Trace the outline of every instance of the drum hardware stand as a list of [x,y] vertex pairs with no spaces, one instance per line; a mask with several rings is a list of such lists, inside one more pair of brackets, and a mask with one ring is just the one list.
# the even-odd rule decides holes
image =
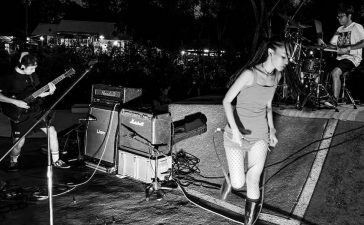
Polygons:
[[355,101],[346,85],[346,79],[348,75],[349,72],[347,72],[343,74],[343,78],[342,91],[342,99],[346,104],[347,100],[349,100],[351,104],[352,104],[354,109],[358,109],[357,108]]
[[[285,38],[289,41],[294,43],[294,47],[292,51],[292,55],[290,59],[289,58],[290,63],[294,64],[294,66],[292,67],[295,74],[300,74],[301,60],[300,61],[302,50],[302,42],[301,44],[302,38],[302,29],[298,27],[296,34],[294,35],[289,32],[288,28],[289,22],[287,22],[285,30]],[[289,94],[288,83],[287,85],[286,76],[286,72],[284,72],[283,75],[283,84],[279,86],[280,94],[282,95],[278,95],[278,106],[282,99],[287,99]],[[297,95],[296,104],[296,109],[299,105],[299,95]],[[294,101],[295,97],[291,96]]]
[[277,91],[277,101],[276,103],[278,107],[283,101],[287,100],[288,96],[288,85],[286,81],[286,72],[282,72],[283,79],[283,83],[279,85],[278,84]]
[[[300,82],[303,86],[304,82],[304,76],[302,72],[301,71],[301,67],[302,65],[300,61],[298,65],[297,63],[297,69],[298,67],[297,71],[298,69],[297,73],[300,77]],[[300,93],[297,94],[296,104],[295,108],[299,110],[301,110],[303,106],[301,105],[300,100]]]
[[68,159],[68,161],[75,161],[75,160],[80,162],[83,161],[83,156],[81,153],[81,146],[80,133],[82,133],[83,132],[85,127],[85,123],[83,123],[83,121],[87,121],[87,119],[79,119],[79,121],[80,123],[76,125],[69,131],[63,135],[63,138],[66,138],[66,140],[64,144],[64,148],[66,148],[68,141],[70,135],[74,132],[76,133],[76,137],[78,154],[76,158],[72,159]]
[[[301,36],[302,32],[299,28],[298,35],[295,41],[295,45],[292,53],[292,57],[290,58],[290,62],[294,64],[294,71],[297,76],[300,76],[300,81],[303,85],[303,80],[301,76],[301,70],[302,62],[301,57],[302,49]],[[296,100],[296,106],[295,106],[298,110],[300,107],[300,95],[298,92]]]
[[[301,106],[300,106],[299,110],[302,110],[303,108],[306,104],[309,99],[313,104],[312,107],[312,110],[315,110],[315,108],[320,109],[321,104],[320,100],[324,98],[333,98],[328,92],[326,88],[319,81],[315,81],[315,79],[311,78],[311,79],[309,82],[309,92],[308,94],[303,101]],[[335,106],[335,111],[339,111],[338,110]],[[319,78],[320,77],[316,78],[319,79]],[[324,95],[321,94],[325,93],[324,94]]]
[[[350,99],[349,100],[351,104],[352,104],[354,109],[358,109],[357,108],[354,98],[352,96],[350,91],[346,88],[343,89],[343,93],[342,96],[343,94],[343,99]],[[347,102],[345,100],[343,101]]]
[[[302,34],[303,32],[301,28],[298,28],[297,31],[297,36],[296,36],[294,41],[295,43],[292,53],[292,57],[290,58],[290,62],[294,64],[295,64],[295,66],[294,70],[296,75],[299,76],[300,76],[300,81],[302,85],[304,82],[304,80],[302,76],[301,77],[302,55],[304,53],[302,50]],[[301,109],[300,102],[300,95],[298,92],[296,100],[296,109]]]
[[[309,93],[303,101],[300,110],[304,107],[308,100],[309,100],[313,103],[312,108],[312,110],[315,110],[315,108],[319,109],[321,104],[320,100],[324,98],[329,98],[330,100],[334,100],[332,94],[331,96],[323,84],[322,86],[320,79],[323,73],[322,66],[322,48],[320,52],[319,65],[318,72],[316,77],[314,78],[310,77],[309,84]],[[334,108],[337,113],[339,111],[335,105]],[[316,73],[309,73],[311,75]],[[326,80],[326,85],[327,83],[327,78]],[[324,93],[323,97],[322,93]]]

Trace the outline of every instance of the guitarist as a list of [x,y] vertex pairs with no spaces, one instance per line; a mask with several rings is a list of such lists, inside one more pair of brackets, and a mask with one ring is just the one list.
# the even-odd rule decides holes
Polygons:
[[[39,84],[39,80],[35,70],[37,67],[37,58],[28,52],[22,52],[18,63],[13,72],[2,78],[0,82],[0,101],[8,104],[12,104],[21,109],[26,109],[30,112],[26,119],[20,122],[10,121],[11,125],[11,130],[13,141],[14,143],[20,139],[37,120],[36,114],[38,116],[40,112],[40,107],[35,107],[35,109],[31,109],[29,105],[24,101],[20,100],[22,97],[27,96],[34,92]],[[71,167],[59,158],[59,147],[57,133],[53,125],[49,127],[50,135],[50,146],[53,164],[54,167],[59,168],[67,168]],[[10,162],[8,167],[8,171],[14,172],[19,170],[18,162],[18,158],[25,141],[25,138],[21,139],[10,154]],[[37,98],[43,98],[53,94],[56,88],[53,83],[49,83],[49,90],[42,93]],[[46,133],[46,125],[44,121],[42,121],[32,130],[35,131],[39,129]]]

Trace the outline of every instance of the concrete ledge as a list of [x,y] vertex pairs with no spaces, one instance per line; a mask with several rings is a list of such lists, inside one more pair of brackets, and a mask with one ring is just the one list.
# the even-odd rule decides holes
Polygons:
[[[75,124],[78,124],[80,118],[84,118],[87,114],[88,110],[86,113],[77,112],[79,113],[73,113],[69,110],[54,110],[54,117],[52,123],[55,127],[58,132],[63,130]],[[4,114],[0,113],[0,136],[3,137],[10,137],[11,135],[10,121],[9,120]],[[29,135],[29,137],[46,137],[46,136],[43,132],[39,131]]]
[[200,159],[199,166],[201,173],[207,176],[222,176],[222,172],[216,154],[215,147],[218,152],[221,152],[223,148],[223,143],[222,132],[215,132],[217,128],[224,128],[227,122],[225,116],[222,104],[211,104],[201,103],[197,102],[188,104],[187,102],[170,104],[169,109],[173,121],[183,120],[185,116],[200,112],[206,116],[207,120],[207,131],[199,135],[188,138],[179,142],[174,145],[172,150],[175,152],[182,150]]
[[313,110],[309,108],[305,108],[302,110],[297,110],[294,105],[282,105],[278,107],[274,107],[273,110],[276,113],[285,116],[295,117],[316,118],[337,119],[343,121],[355,121],[364,122],[364,105],[357,105],[357,109],[354,109],[352,105],[348,104],[338,104],[340,105],[336,108],[340,111],[337,112],[332,109],[324,108]]
[[74,104],[73,106],[72,104],[71,111],[73,113],[87,113],[89,110],[89,104]]

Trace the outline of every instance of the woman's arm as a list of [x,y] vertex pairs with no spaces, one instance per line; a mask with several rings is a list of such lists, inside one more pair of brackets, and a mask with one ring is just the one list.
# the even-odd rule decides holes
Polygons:
[[[274,95],[273,95],[271,99],[268,101],[267,106],[267,118],[269,131],[270,141],[270,146],[274,147],[278,142],[278,140],[276,137],[276,130],[274,126],[273,117],[272,103]],[[281,73],[278,73],[277,76],[277,83],[278,85],[280,78],[281,80]]]
[[278,143],[278,139],[276,137],[276,130],[274,126],[273,120],[272,105],[272,100],[270,100],[267,105],[267,116],[269,131],[270,142],[270,146],[275,147],[276,144]]
[[238,78],[231,87],[230,87],[223,100],[223,105],[225,112],[226,117],[232,131],[233,137],[232,136],[233,140],[241,145],[242,145],[241,139],[242,135],[239,131],[238,127],[235,120],[233,112],[233,108],[232,103],[233,101],[239,93],[244,87],[252,84],[254,79],[253,74],[250,70],[245,70]]

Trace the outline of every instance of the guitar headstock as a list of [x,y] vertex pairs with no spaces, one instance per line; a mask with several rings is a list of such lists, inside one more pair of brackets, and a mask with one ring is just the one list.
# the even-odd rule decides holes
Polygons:
[[66,77],[70,77],[74,75],[76,71],[72,68],[71,68],[65,72],[64,75]]

